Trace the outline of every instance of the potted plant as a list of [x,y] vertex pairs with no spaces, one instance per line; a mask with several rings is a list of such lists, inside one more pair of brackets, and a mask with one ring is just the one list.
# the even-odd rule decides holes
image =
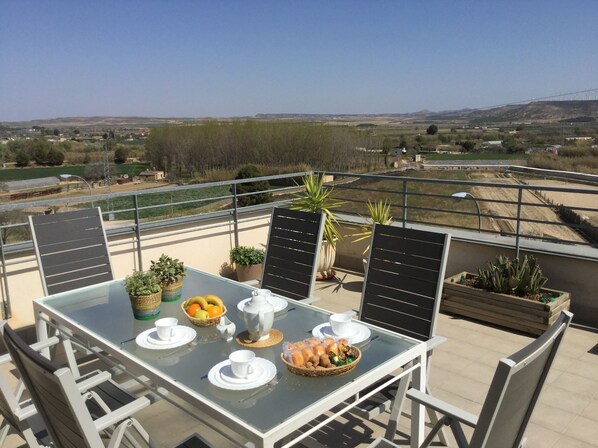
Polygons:
[[137,319],[144,320],[156,318],[160,314],[161,294],[162,289],[160,279],[151,271],[135,271],[132,275],[125,277],[124,284],[126,290],[129,295],[134,316]]
[[332,267],[334,263],[336,252],[336,243],[342,239],[340,228],[334,209],[345,203],[335,200],[332,194],[334,188],[324,188],[324,176],[317,176],[311,173],[302,178],[303,186],[303,192],[294,195],[295,199],[291,206],[291,209],[325,214],[325,223],[323,235],[323,242],[320,254],[320,262],[318,268],[318,278],[328,278],[333,276]]
[[182,262],[163,253],[157,261],[151,261],[150,271],[152,271],[160,280],[162,287],[162,301],[170,302],[180,299],[182,291],[183,277],[186,276],[186,271]]
[[442,309],[449,312],[538,335],[543,333],[557,318],[562,310],[568,310],[570,305],[570,293],[543,287],[547,280],[534,257],[526,255],[522,260],[499,256],[495,261],[488,264],[488,269],[478,269],[477,274],[462,272],[446,279],[444,283]]
[[242,282],[257,279],[261,279],[263,263],[265,255],[264,249],[245,246],[237,246],[230,251],[230,261],[236,266],[237,279]]
[[359,242],[365,240],[369,241],[363,252],[364,258],[363,257],[364,268],[367,261],[367,253],[370,247],[369,242],[371,239],[372,231],[374,223],[386,225],[391,225],[393,222],[393,218],[391,215],[391,203],[386,200],[379,200],[375,202],[368,201],[367,205],[370,216],[366,220],[366,222],[358,227],[358,232],[348,235],[354,238],[353,242]]

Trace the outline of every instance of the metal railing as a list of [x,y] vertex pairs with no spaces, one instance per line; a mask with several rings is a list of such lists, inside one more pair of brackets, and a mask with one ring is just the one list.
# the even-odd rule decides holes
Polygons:
[[[405,176],[401,173],[383,175],[328,172],[335,180],[326,184],[328,188],[334,188],[334,196],[343,203],[336,211],[344,216],[367,217],[367,202],[385,198],[391,203],[396,222],[403,226],[414,224],[434,225],[451,228],[513,237],[516,256],[519,256],[522,238],[594,247],[598,247],[598,188],[567,188],[528,184],[512,177],[505,177],[504,182],[482,182],[459,179],[436,179]],[[86,207],[93,203],[101,208],[110,225],[105,226],[108,236],[132,235],[135,239],[139,268],[143,270],[142,259],[142,242],[153,237],[143,233],[160,229],[166,231],[185,224],[200,223],[213,218],[229,217],[233,223],[234,243],[238,245],[238,219],[243,214],[286,204],[294,199],[292,194],[298,191],[301,177],[309,172],[300,173],[127,192],[13,203],[0,205],[0,217],[11,215],[14,222],[0,221],[0,262],[2,270],[1,288],[3,313],[5,317],[10,315],[8,281],[6,269],[11,263],[6,256],[27,252],[33,248],[28,232],[27,215],[41,210],[61,211],[71,206]],[[239,184],[268,180],[273,186],[268,190],[239,194]],[[270,193],[273,199],[268,203],[242,206],[243,199],[260,193]],[[175,232],[192,232],[192,228]],[[474,202],[461,196],[473,197]]]

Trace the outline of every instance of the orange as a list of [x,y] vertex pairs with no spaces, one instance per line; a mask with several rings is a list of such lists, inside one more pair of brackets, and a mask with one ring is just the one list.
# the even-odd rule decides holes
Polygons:
[[221,312],[223,311],[221,307],[217,305],[215,305],[208,308],[207,311],[210,317],[214,317],[218,316],[223,313]]
[[191,305],[190,305],[188,309],[187,310],[188,315],[193,316],[197,310],[201,309],[201,307],[199,304],[195,303]]

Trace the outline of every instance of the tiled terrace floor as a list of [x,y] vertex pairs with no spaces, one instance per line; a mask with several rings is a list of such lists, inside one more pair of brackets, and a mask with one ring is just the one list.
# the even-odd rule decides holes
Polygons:
[[[574,327],[569,329],[551,372],[527,431],[527,448],[565,448],[598,447],[598,333]],[[499,359],[516,351],[530,341],[531,337],[449,315],[440,315],[437,334],[447,337],[448,341],[436,350],[433,357],[430,385],[434,395],[466,410],[477,414],[484,399]],[[231,446],[223,440],[206,431],[204,427],[168,403],[162,401],[140,414],[140,419],[160,446],[169,447],[195,432],[206,435],[217,447]],[[316,295],[322,298],[316,305],[332,311],[341,311],[358,308],[363,278],[351,273],[338,271],[336,280],[318,283]],[[351,446],[365,447],[376,437],[383,434],[385,421],[382,416],[378,421],[365,423],[357,419],[341,419],[327,431],[319,436],[320,441],[331,447]],[[403,418],[395,442],[401,445],[408,445],[408,418]],[[5,447],[21,446],[16,438],[11,438]]]

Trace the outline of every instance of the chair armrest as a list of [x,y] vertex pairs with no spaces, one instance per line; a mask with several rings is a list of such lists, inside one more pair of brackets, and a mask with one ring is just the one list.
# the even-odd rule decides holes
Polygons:
[[104,371],[99,371],[99,370],[90,373],[80,381],[77,382],[77,387],[80,393],[85,393],[90,389],[111,379],[111,373]]
[[410,388],[407,392],[407,397],[415,401],[444,415],[447,415],[460,422],[471,427],[475,428],[478,421],[478,417],[468,412],[447,403],[430,395],[423,393],[416,389]]
[[144,397],[140,397],[134,401],[115,410],[95,420],[94,424],[98,431],[101,431],[129,417],[138,411],[150,405],[150,401]]
[[301,302],[311,304],[320,300],[320,298],[315,296],[311,296],[311,297],[304,299],[301,300]]
[[435,336],[433,337],[427,341],[426,340],[427,351],[430,351],[434,349],[438,346],[447,341],[447,338],[442,336]]
[[[44,341],[37,342],[29,346],[33,349],[38,352],[44,349],[52,346],[57,344],[61,342],[59,338],[54,336]],[[2,365],[12,361],[9,353],[0,356],[0,365]]]

